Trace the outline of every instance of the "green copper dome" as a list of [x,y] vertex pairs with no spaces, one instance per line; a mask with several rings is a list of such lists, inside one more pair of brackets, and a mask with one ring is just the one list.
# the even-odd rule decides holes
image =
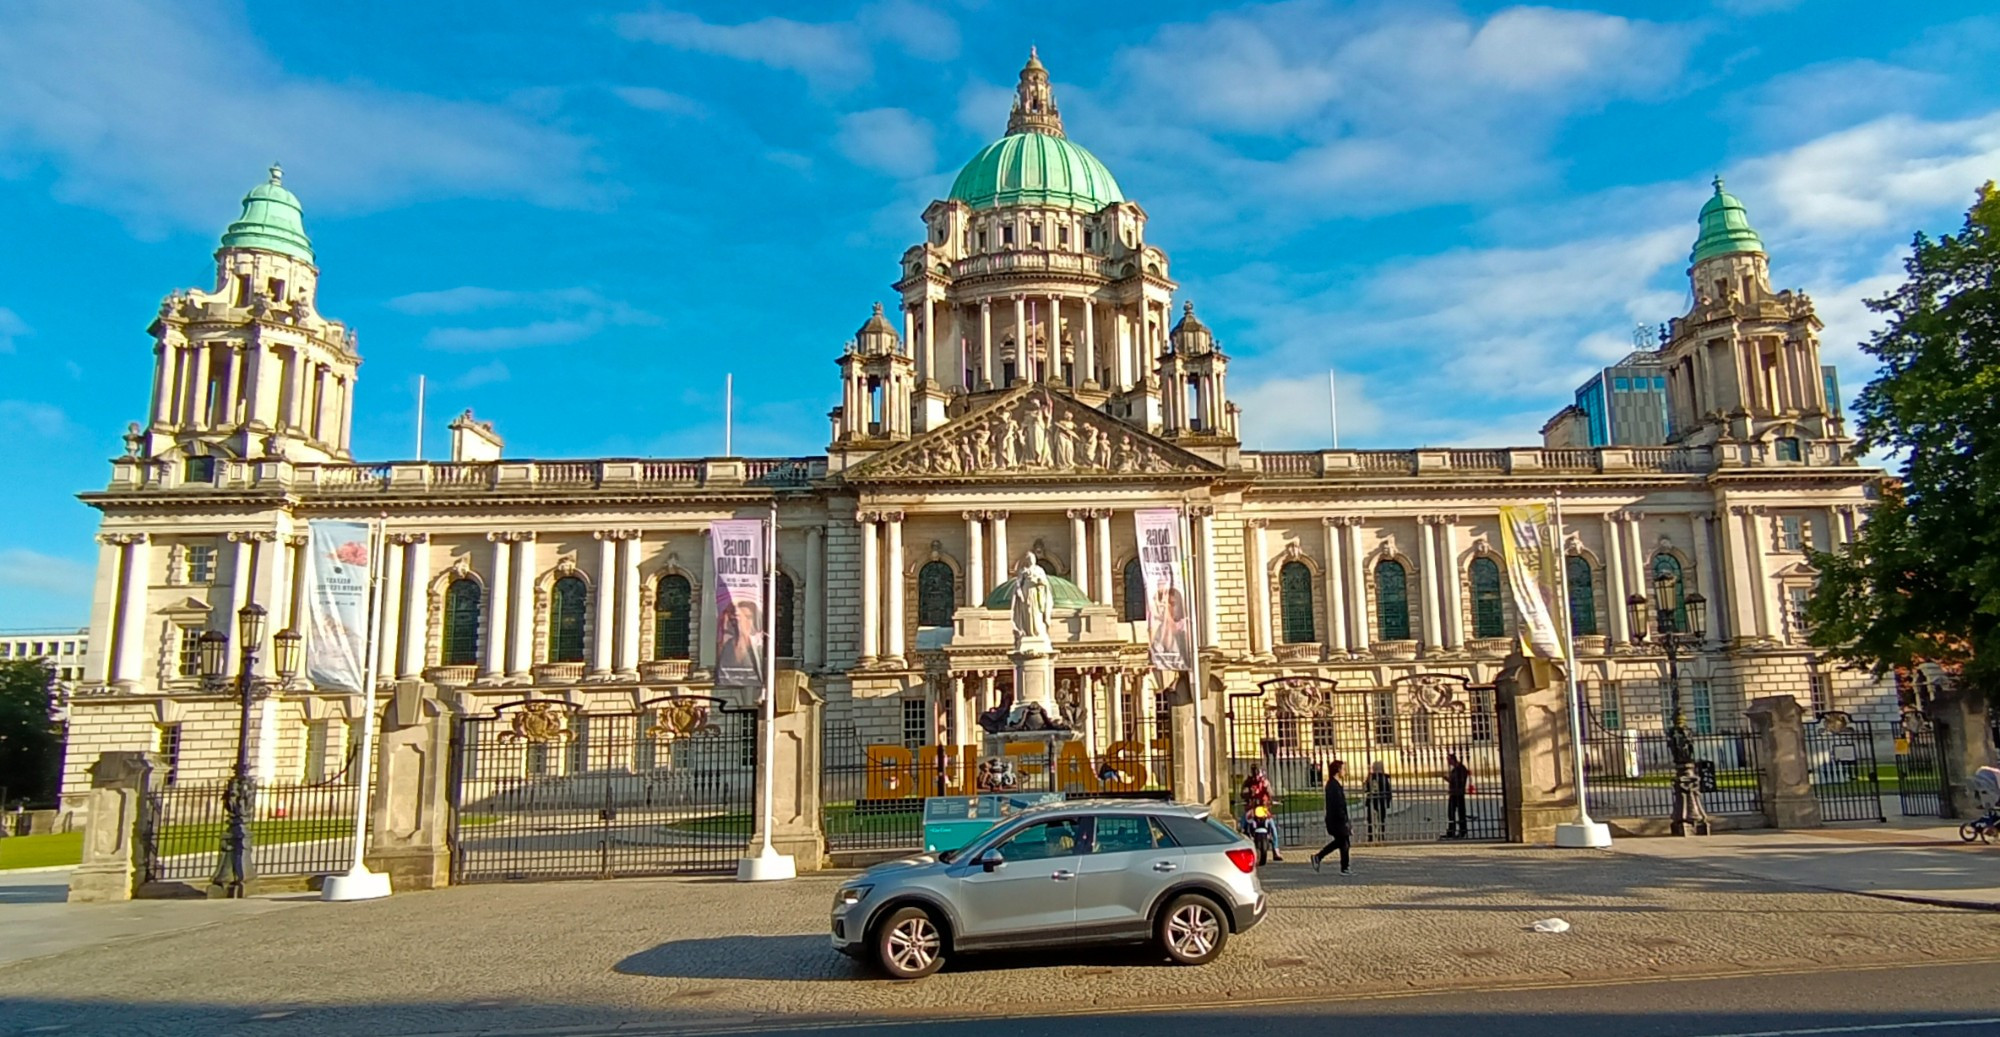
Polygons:
[[1745,208],[1739,199],[1724,190],[1722,177],[1714,179],[1714,194],[1702,208],[1699,215],[1700,233],[1691,254],[1690,264],[1697,264],[1707,259],[1738,252],[1765,253],[1759,235],[1750,226]]
[[[1052,607],[1056,609],[1082,608],[1096,604],[1072,582],[1050,572],[1047,576],[1051,589]],[[1000,584],[988,594],[983,604],[988,610],[1008,610],[1012,608],[1012,580]]]
[[953,183],[948,197],[976,209],[1020,205],[1041,205],[1095,212],[1125,199],[1108,169],[1089,151],[1063,137],[1037,132],[1011,133],[982,150],[965,165]]
[[291,256],[309,263],[315,262],[312,246],[303,226],[302,210],[298,197],[282,186],[282,170],[278,165],[272,165],[269,180],[252,188],[243,199],[241,216],[227,227],[221,239],[222,247],[266,250]]

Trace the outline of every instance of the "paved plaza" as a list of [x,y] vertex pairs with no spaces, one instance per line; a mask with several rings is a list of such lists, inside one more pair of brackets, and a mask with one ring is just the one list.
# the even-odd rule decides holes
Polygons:
[[[1351,878],[1316,874],[1292,860],[1266,871],[1274,906],[1271,922],[1233,942],[1221,962],[1203,969],[1170,968],[1137,951],[1086,951],[971,959],[919,984],[890,984],[829,950],[824,929],[837,873],[759,887],[722,880],[642,880],[467,886],[344,906],[277,897],[251,904],[34,905],[37,876],[20,876],[0,904],[0,932],[61,925],[81,934],[69,949],[0,965],[0,1033],[416,1034],[629,1026],[675,1029],[870,1017],[1153,1006],[1440,987],[1527,986],[1624,976],[1684,976],[2000,958],[2000,926],[1992,913],[1814,890],[1746,872],[1720,844],[1693,859],[1669,855],[1670,841],[1625,841],[1646,851],[1605,853],[1455,845],[1363,850]],[[132,909],[174,912],[147,935],[128,927],[93,936],[91,927]],[[1562,936],[1528,932],[1530,922],[1556,915],[1574,927]],[[1973,849],[1949,852],[1981,867],[2000,866],[2000,850]]]

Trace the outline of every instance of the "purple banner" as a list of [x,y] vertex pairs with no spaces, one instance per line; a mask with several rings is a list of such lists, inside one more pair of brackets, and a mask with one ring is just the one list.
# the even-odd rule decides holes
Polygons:
[[716,688],[761,688],[765,642],[764,602],[765,580],[765,523],[760,520],[727,520],[712,523],[710,534],[716,578],[714,605],[717,611],[717,640],[714,672]]
[[1172,509],[1147,509],[1134,512],[1141,568],[1145,589],[1151,665],[1156,670],[1176,672],[1191,670],[1194,660],[1188,601],[1183,584],[1179,513]]

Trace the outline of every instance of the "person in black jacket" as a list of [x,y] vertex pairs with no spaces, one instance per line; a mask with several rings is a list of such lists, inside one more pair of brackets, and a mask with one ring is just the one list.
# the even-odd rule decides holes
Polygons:
[[1448,789],[1448,824],[1444,839],[1463,839],[1467,837],[1467,818],[1466,799],[1470,786],[1471,771],[1454,752],[1448,752],[1446,777]]
[[1391,780],[1383,761],[1377,760],[1372,763],[1363,787],[1368,839],[1371,843],[1387,836],[1387,819],[1393,796]]
[[1346,793],[1341,778],[1344,771],[1344,760],[1335,760],[1329,765],[1325,793],[1325,825],[1331,839],[1323,848],[1312,856],[1311,863],[1316,872],[1325,857],[1337,850],[1340,856],[1341,874],[1348,874],[1350,866],[1351,827]]

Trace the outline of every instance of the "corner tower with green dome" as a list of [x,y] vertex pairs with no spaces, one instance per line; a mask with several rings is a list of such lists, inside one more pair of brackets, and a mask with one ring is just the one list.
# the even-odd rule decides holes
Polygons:
[[283,184],[283,170],[274,163],[266,179],[245,193],[238,217],[224,228],[215,254],[215,289],[190,289],[169,294],[149,330],[155,339],[156,365],[152,406],[143,432],[134,432],[134,456],[163,462],[179,479],[201,483],[227,474],[226,461],[280,458],[296,461],[348,460],[354,388],[360,361],[351,330],[320,315],[316,307],[318,270],[300,199]]
[[1127,197],[1109,168],[1066,129],[1048,70],[1032,48],[1017,85],[1003,136],[973,153],[954,179],[950,192],[924,210],[925,240],[904,252],[898,281],[899,312],[883,317],[897,333],[893,356],[909,360],[908,374],[880,354],[880,332],[849,344],[841,362],[845,392],[833,416],[832,464],[836,469],[945,424],[1024,382],[1049,385],[1134,427],[1229,464],[1236,449],[1234,410],[1223,392],[1219,362],[1177,367],[1171,387],[1163,379],[1162,358],[1172,350],[1174,290],[1166,254],[1145,240],[1147,214]]

